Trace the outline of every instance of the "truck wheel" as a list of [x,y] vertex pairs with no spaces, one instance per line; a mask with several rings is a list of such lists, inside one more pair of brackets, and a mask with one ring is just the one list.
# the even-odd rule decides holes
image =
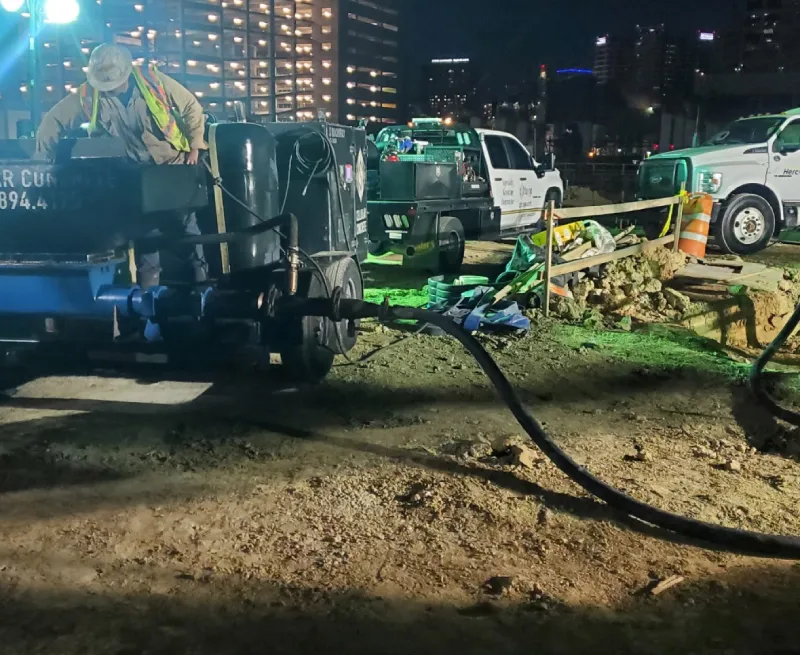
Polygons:
[[385,254],[389,251],[390,247],[390,243],[382,241],[374,241],[370,240],[368,243],[368,250],[369,254],[375,257],[379,257]]
[[555,201],[555,209],[561,208],[562,204],[562,200],[561,193],[558,189],[549,189],[545,195],[543,208],[541,217],[544,221],[551,200]]
[[438,248],[439,252],[439,271],[445,274],[459,274],[465,253],[465,234],[462,222],[456,217],[442,216],[439,220]]
[[768,201],[759,195],[751,194],[738,194],[727,202],[722,214],[712,227],[714,238],[719,247],[726,253],[739,254],[750,254],[766,248],[775,232],[776,218],[774,211]]
[[[338,260],[324,269],[331,291],[337,288],[342,288],[342,298],[363,300],[363,281],[357,264],[354,259],[349,257]],[[329,323],[330,330],[329,347],[337,354],[345,354],[355,347],[357,339],[354,333],[351,337],[348,333],[348,322],[343,321],[335,324]]]

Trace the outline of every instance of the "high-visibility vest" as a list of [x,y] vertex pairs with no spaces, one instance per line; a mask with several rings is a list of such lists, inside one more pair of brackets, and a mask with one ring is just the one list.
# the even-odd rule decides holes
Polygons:
[[[188,140],[184,134],[174,114],[157,68],[153,65],[144,69],[134,65],[133,76],[139,90],[155,122],[167,141],[179,152],[190,152],[191,148]],[[80,86],[80,94],[82,107],[89,120],[89,131],[90,135],[96,131],[97,126],[99,103],[99,92],[91,87],[87,82]]]

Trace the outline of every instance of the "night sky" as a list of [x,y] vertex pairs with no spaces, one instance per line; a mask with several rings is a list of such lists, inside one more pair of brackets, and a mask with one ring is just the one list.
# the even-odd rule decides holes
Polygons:
[[552,67],[592,67],[593,45],[597,35],[624,31],[636,25],[665,23],[669,27],[689,32],[701,29],[713,31],[726,26],[737,16],[735,0],[402,0],[409,8],[406,24],[416,60],[420,63],[433,57],[469,57],[480,60],[484,68],[498,70],[507,69],[502,64],[517,63],[528,68],[538,63],[546,63]]

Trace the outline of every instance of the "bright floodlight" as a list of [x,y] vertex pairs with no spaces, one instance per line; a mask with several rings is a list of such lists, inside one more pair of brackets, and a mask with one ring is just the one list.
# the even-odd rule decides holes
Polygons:
[[21,10],[26,0],[0,0],[0,6],[5,10],[9,12],[17,12]]
[[77,0],[45,0],[44,9],[45,20],[50,23],[65,24],[74,22],[79,17],[80,9]]

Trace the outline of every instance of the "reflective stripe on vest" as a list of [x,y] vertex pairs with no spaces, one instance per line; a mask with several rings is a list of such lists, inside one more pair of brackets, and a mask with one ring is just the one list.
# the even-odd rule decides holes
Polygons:
[[[144,70],[138,67],[134,67],[133,76],[139,90],[155,122],[167,141],[179,152],[189,152],[191,148],[174,115],[167,95],[155,66],[151,66]],[[88,134],[92,135],[97,129],[97,125],[99,102],[99,93],[84,82],[80,89],[81,103],[85,114],[90,120]]]

